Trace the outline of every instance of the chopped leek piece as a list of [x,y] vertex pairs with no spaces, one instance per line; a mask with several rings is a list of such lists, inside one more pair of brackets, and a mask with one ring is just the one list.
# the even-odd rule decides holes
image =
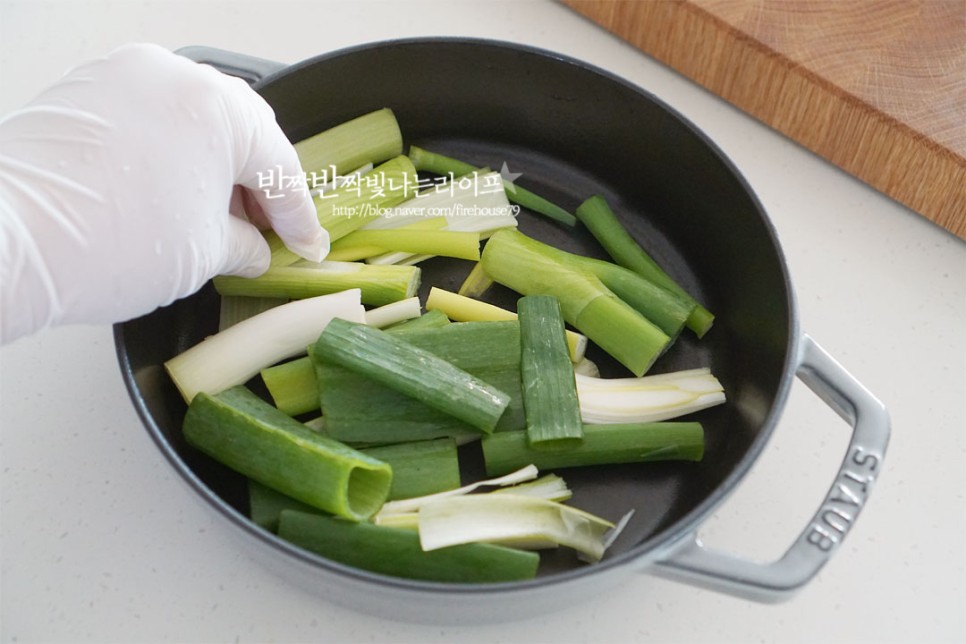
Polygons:
[[296,545],[338,562],[380,574],[417,579],[445,582],[474,583],[504,582],[531,579],[535,577],[539,564],[539,555],[497,545],[473,543],[427,552],[421,548],[419,536],[411,530],[380,526],[367,523],[353,523],[324,516],[287,510],[281,513],[278,533],[280,537]]
[[406,299],[384,305],[378,308],[372,309],[366,312],[366,324],[378,328],[385,328],[398,323],[418,318],[421,312],[421,305],[418,297],[414,296]]
[[502,432],[483,438],[482,445],[487,474],[492,476],[511,471],[526,463],[531,463],[542,469],[673,460],[700,461],[704,453],[704,430],[699,422],[657,422],[583,426],[583,440],[580,445],[566,450],[534,450],[528,444],[526,431]]
[[385,108],[355,118],[295,143],[295,148],[304,171],[319,181],[330,182],[338,178],[329,175],[348,171],[370,163],[377,163],[402,154],[403,142],[398,123],[391,109]]
[[596,378],[600,378],[600,372],[597,364],[585,357],[581,361],[574,365],[575,374]]
[[351,233],[352,242],[361,246],[379,248],[382,252],[399,251],[410,253],[426,254],[478,261],[479,255],[480,236],[478,232],[465,232],[450,230],[427,230],[387,229],[385,230],[358,230]]
[[[545,199],[517,185],[508,179],[504,179],[503,183],[509,200],[534,212],[570,226],[575,225],[576,219],[573,214]],[[438,175],[459,177],[480,170],[473,165],[439,154],[430,152],[415,146],[410,146],[409,156],[418,170],[430,172]]]
[[458,496],[436,500],[425,504],[419,510],[419,539],[424,550],[430,551],[468,543],[524,543],[535,540],[541,543],[552,543],[572,548],[594,561],[600,560],[604,553],[606,535],[615,525],[611,522],[570,506],[530,496],[507,494],[499,495],[481,494]]
[[582,427],[573,367],[566,342],[564,323],[557,298],[549,296],[526,296],[517,301],[521,339],[521,381],[529,445],[536,449],[558,449],[579,444],[582,436]]
[[421,273],[419,267],[393,266],[374,266],[359,262],[337,262],[331,261],[313,262],[302,260],[288,266],[272,266],[260,276],[253,278],[223,275],[214,277],[213,282],[216,289],[223,296],[239,295],[262,297],[281,297],[300,299],[357,288],[361,290],[361,300],[365,305],[379,306],[415,296],[420,283]]
[[[436,287],[432,287],[426,301],[425,307],[427,311],[439,310],[446,314],[450,319],[460,322],[479,321],[498,321],[517,320],[517,314],[488,303],[458,294]],[[578,362],[583,358],[587,343],[587,336],[568,330],[566,336],[572,362]]]
[[184,437],[189,444],[239,473],[313,507],[355,521],[367,519],[377,511],[386,500],[391,485],[392,471],[389,465],[321,435],[279,411],[241,385],[212,396],[201,392],[190,402],[183,426]]
[[578,218],[601,244],[616,263],[646,278],[654,283],[687,299],[693,305],[686,323],[688,328],[695,332],[698,337],[703,337],[713,324],[714,316],[702,306],[657,264],[650,256],[629,234],[601,195],[595,195],[580,205],[576,212]]
[[266,368],[261,370],[260,375],[277,409],[290,416],[296,416],[319,409],[319,395],[314,365],[308,357],[303,357]]
[[426,350],[418,348],[394,335],[362,324],[334,320],[326,326],[314,346],[314,360],[324,363],[329,362],[356,372],[454,417],[486,433],[491,433],[510,402],[510,395],[492,386]]
[[329,322],[336,317],[360,323],[365,321],[365,310],[361,303],[361,290],[351,289],[343,292],[295,301],[270,309],[209,337],[164,363],[165,368],[186,401],[190,402],[199,391],[213,394],[246,382],[262,369],[302,353],[310,343],[314,342]]
[[492,286],[494,282],[486,273],[483,269],[482,264],[477,262],[464,281],[459,289],[458,294],[465,297],[474,298],[479,298]]
[[[387,253],[387,248],[370,244],[363,243],[359,240],[365,240],[365,234],[360,238],[360,234],[369,232],[366,227],[351,233],[331,244],[330,251],[326,259],[333,261],[355,261]],[[416,220],[399,227],[397,230],[415,231],[420,230],[442,230],[446,228],[447,222],[445,217],[435,217]]]
[[386,502],[373,519],[378,522],[380,518],[392,514],[418,512],[425,504],[447,498],[469,494],[482,487],[501,487],[512,486],[536,479],[539,473],[537,468],[531,464],[499,477],[478,481],[459,488],[415,498]]
[[[327,431],[333,438],[352,443],[391,443],[450,436],[460,441],[481,437],[480,431],[450,415],[353,371],[324,361],[316,363],[316,374]],[[524,429],[525,424],[520,387],[520,359],[519,326],[516,322],[467,322],[420,330],[392,329],[386,331],[421,349],[428,351],[485,382],[510,395],[510,402],[497,426],[499,430]]]
[[569,268],[544,251],[547,246],[515,230],[500,230],[487,242],[482,255],[483,268],[496,281],[524,295],[554,295],[560,302],[564,319],[626,367],[636,376],[641,376],[670,345],[670,337],[605,287],[597,277]]
[[614,423],[638,423],[655,422],[674,418],[724,403],[726,398],[722,385],[706,367],[690,370],[633,378],[605,379],[576,374],[577,389],[583,422],[603,424]]

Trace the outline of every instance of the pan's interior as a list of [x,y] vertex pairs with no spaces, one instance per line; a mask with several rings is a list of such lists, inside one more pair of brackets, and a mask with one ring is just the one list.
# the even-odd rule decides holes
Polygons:
[[[655,367],[653,373],[708,365],[721,380],[730,399],[726,405],[693,415],[706,428],[707,450],[703,462],[695,464],[664,463],[571,469],[563,473],[576,492],[572,504],[615,520],[632,508],[636,514],[610,556],[648,547],[707,507],[750,464],[771,428],[767,418],[781,392],[792,325],[790,294],[780,250],[756,200],[733,169],[695,129],[641,91],[579,63],[520,48],[470,41],[421,41],[364,47],[311,60],[270,79],[259,88],[293,141],[382,106],[394,109],[407,142],[485,166],[522,173],[517,182],[572,210],[588,195],[603,192],[629,230],[675,278],[718,316],[712,331],[700,342],[687,330]],[[243,479],[185,445],[179,428],[186,407],[161,368],[164,361],[214,331],[217,323],[218,298],[209,286],[196,295],[121,326],[117,338],[126,376],[157,440],[170,446],[189,470],[226,502],[245,514],[247,509]],[[604,252],[585,229],[565,227],[523,212],[520,230],[570,251],[604,258]],[[423,264],[423,296],[432,284],[455,290],[469,270],[469,263],[436,259]],[[577,566],[571,553],[562,551],[545,557],[542,575]],[[463,476],[469,480],[481,473],[478,451],[467,448]],[[628,375],[593,348],[589,354],[608,376]],[[512,309],[516,296],[502,287],[493,288],[487,299]]]

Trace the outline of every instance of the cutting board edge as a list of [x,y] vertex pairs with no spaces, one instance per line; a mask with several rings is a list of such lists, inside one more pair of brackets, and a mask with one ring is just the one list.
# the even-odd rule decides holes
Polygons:
[[961,238],[966,240],[966,159],[901,122],[879,111],[801,65],[790,60],[688,1],[631,3],[619,1],[560,0],[566,6],[693,81],[855,177]]

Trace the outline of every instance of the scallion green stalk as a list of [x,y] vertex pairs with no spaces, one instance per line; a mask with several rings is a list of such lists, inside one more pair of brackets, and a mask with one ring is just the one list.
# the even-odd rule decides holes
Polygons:
[[418,348],[394,335],[360,324],[333,320],[320,335],[314,346],[314,359],[318,362],[329,362],[356,372],[468,424],[486,433],[491,433],[511,401],[509,395],[428,351]]
[[704,336],[713,324],[714,316],[701,305],[661,268],[627,231],[617,218],[603,196],[595,195],[580,205],[576,211],[577,217],[600,243],[616,263],[646,278],[652,282],[688,300],[693,305],[687,319],[687,327],[696,333],[699,338]]
[[201,392],[191,401],[183,423],[184,436],[189,444],[239,473],[311,506],[353,521],[364,520],[373,515],[385,502],[391,485],[392,471],[389,465],[312,431],[262,400],[243,386],[236,386],[212,396]]
[[319,409],[319,391],[313,363],[308,357],[303,357],[266,368],[261,370],[260,374],[276,408],[290,416],[297,416]]
[[358,288],[334,294],[295,301],[270,309],[211,336],[164,363],[165,368],[186,401],[190,402],[199,391],[213,394],[246,382],[262,369],[303,353],[308,345],[316,340],[328,323],[336,317],[361,323],[365,321],[365,310],[361,303],[361,293]]
[[571,467],[672,460],[697,461],[702,459],[705,445],[703,428],[699,422],[659,422],[655,423],[632,423],[605,425],[584,424],[582,444],[566,450],[538,450],[530,448],[525,431],[501,432],[484,438],[482,444],[487,474],[493,476],[515,470],[523,464],[533,464],[542,470]]
[[547,246],[515,230],[500,230],[487,242],[481,260],[486,271],[494,280],[524,295],[553,295],[559,300],[564,319],[626,367],[636,376],[641,376],[666,349],[670,343],[670,337],[613,293],[596,276],[572,269],[544,250]]
[[402,252],[416,254],[425,254],[478,261],[479,257],[480,236],[479,232],[465,232],[450,230],[424,230],[386,229],[384,230],[358,230],[351,233],[353,243],[381,249],[383,253],[388,252]]
[[368,523],[352,523],[323,516],[286,510],[282,512],[278,532],[280,537],[303,548],[344,564],[384,575],[443,582],[472,583],[508,582],[535,578],[539,562],[539,554],[488,544],[469,544],[427,552],[422,549],[418,535],[410,530],[375,525]]
[[[360,238],[359,234],[368,232],[368,229],[364,228],[351,233],[331,244],[330,251],[327,259],[331,261],[355,261],[387,253],[387,248],[383,246],[376,246],[372,244],[361,243],[360,239],[365,240],[364,236]],[[420,230],[444,230],[447,224],[445,217],[433,217],[415,220],[395,230],[415,231]]]
[[557,299],[551,296],[525,296],[518,301],[521,344],[521,381],[529,445],[535,449],[561,449],[579,444],[582,437],[582,427],[574,371],[566,341],[564,322]]
[[[517,185],[511,181],[504,179],[503,181],[507,196],[510,201],[539,214],[570,226],[575,225],[576,220],[575,216],[553,203]],[[458,177],[472,173],[480,169],[467,163],[414,146],[410,146],[409,156],[418,170],[432,173],[437,175]]]
[[213,282],[216,290],[223,296],[281,297],[295,299],[300,299],[352,289],[360,289],[363,305],[380,306],[415,296],[419,286],[421,273],[420,267],[404,266],[376,266],[358,262],[342,262],[324,261],[316,263],[303,260],[289,266],[272,266],[260,276],[253,278],[223,275],[214,277]]

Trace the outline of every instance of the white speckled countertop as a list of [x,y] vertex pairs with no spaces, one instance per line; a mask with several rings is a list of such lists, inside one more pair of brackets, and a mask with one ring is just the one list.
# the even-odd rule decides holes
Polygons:
[[[0,112],[16,108],[74,63],[131,40],[153,41],[172,48],[201,43],[290,63],[348,45],[404,36],[450,35],[484,37],[527,43],[586,60],[645,87],[697,124],[729,155],[756,191],[781,236],[798,298],[802,326],[888,406],[894,429],[881,480],[845,544],[811,584],[787,604],[765,606],[646,576],[635,575],[617,590],[555,615],[485,627],[434,627],[394,623],[327,604],[253,563],[175,477],[143,430],[122,386],[109,327],[57,329],[0,349],[0,557],[0,641],[21,642],[359,642],[946,642],[966,640],[966,244],[846,175],[551,1],[399,2],[104,1],[62,2],[0,0]],[[770,445],[742,485],[700,532],[707,543],[761,560],[779,555],[815,511],[844,453],[849,428],[798,382]]]

